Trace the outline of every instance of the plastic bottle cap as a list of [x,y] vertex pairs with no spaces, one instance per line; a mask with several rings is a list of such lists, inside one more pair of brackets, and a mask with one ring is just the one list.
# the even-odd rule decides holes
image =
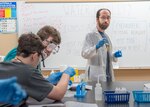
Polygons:
[[101,84],[100,83],[96,83],[96,87],[101,87]]
[[101,87],[101,85],[99,81],[100,75],[98,75],[97,80],[96,87]]

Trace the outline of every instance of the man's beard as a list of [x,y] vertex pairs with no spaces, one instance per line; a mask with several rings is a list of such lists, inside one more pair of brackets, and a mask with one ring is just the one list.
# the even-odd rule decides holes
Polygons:
[[104,25],[100,23],[98,23],[99,27],[103,30],[107,29],[109,25]]

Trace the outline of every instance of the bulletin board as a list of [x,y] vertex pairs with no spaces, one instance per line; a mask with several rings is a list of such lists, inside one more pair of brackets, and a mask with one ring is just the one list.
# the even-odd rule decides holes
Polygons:
[[16,33],[17,31],[17,2],[0,2],[0,33]]

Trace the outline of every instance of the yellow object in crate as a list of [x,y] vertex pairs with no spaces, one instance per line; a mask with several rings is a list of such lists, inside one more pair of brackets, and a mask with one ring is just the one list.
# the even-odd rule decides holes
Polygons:
[[78,68],[73,68],[75,69],[75,73],[77,73],[72,77],[69,79],[73,82],[79,82],[79,73]]

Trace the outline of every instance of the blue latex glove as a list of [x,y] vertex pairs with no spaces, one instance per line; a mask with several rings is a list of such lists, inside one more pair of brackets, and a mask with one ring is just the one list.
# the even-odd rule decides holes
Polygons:
[[54,85],[58,83],[62,75],[62,72],[55,72],[51,74],[47,79],[50,83],[54,84]]
[[70,80],[68,83],[69,87],[70,86],[72,85],[72,81]]
[[75,71],[74,68],[70,67],[68,67],[65,71],[64,69],[64,73],[68,74],[70,77],[71,77],[75,75]]
[[103,39],[99,41],[96,45],[96,49],[98,49],[104,45],[105,43],[109,43],[108,42],[106,38],[103,38]]
[[19,104],[23,99],[27,97],[27,94],[26,93],[17,82],[17,78],[16,77],[12,77],[12,78],[0,80],[0,102],[5,103],[7,103],[15,105]]
[[116,58],[121,57],[122,57],[122,52],[119,50],[115,52],[114,55]]

